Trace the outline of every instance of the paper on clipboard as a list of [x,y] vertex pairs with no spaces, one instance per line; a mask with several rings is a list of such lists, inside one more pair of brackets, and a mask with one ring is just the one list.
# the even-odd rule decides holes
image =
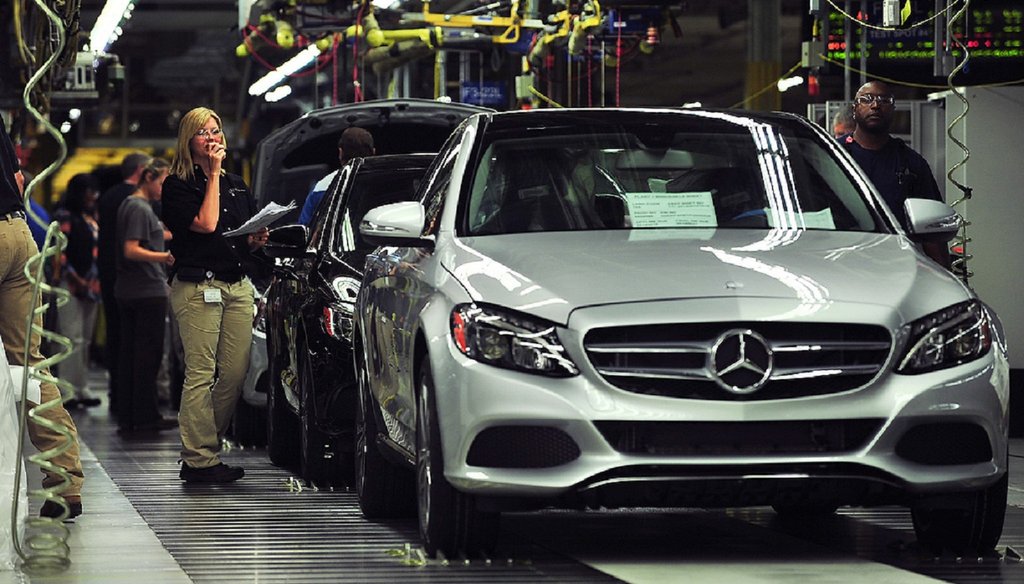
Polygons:
[[270,203],[238,228],[224,232],[223,235],[228,237],[232,236],[243,235],[254,233],[268,226],[287,213],[297,207],[295,201],[291,201],[287,206],[280,205],[274,202]]

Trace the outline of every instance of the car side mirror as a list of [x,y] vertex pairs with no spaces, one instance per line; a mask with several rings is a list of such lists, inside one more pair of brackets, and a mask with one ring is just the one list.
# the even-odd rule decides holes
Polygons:
[[360,232],[364,240],[371,245],[384,246],[415,247],[433,249],[434,243],[433,236],[421,236],[425,221],[425,208],[417,201],[404,201],[373,208],[364,215],[359,227]]
[[908,229],[913,240],[921,242],[948,242],[955,236],[960,227],[962,220],[959,214],[949,206],[942,202],[929,199],[921,199],[909,198],[904,203],[904,209],[906,214]]
[[309,229],[303,224],[288,224],[270,230],[268,239],[263,249],[269,257],[283,259],[304,257],[309,254],[307,242],[309,237]]

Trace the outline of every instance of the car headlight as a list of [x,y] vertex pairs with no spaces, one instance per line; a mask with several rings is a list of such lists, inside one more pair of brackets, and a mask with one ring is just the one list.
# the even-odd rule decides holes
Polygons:
[[455,306],[452,312],[450,322],[452,338],[457,348],[466,356],[478,361],[499,367],[554,377],[569,377],[579,373],[578,369],[567,355],[556,334],[554,325],[539,319],[494,308],[470,304]]
[[896,372],[907,374],[918,374],[959,365],[981,357],[988,352],[992,344],[991,333],[991,323],[980,303],[976,301],[968,301],[950,307],[919,319],[906,326],[909,331],[908,349],[900,361]]

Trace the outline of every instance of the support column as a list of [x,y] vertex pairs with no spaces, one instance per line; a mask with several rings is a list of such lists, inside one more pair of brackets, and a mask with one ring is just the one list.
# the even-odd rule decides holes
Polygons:
[[747,66],[745,90],[746,109],[765,111],[777,110],[781,108],[781,97],[777,89],[771,89],[756,96],[753,95],[776,81],[781,73],[781,30],[779,17],[781,8],[781,0],[748,0],[749,21]]

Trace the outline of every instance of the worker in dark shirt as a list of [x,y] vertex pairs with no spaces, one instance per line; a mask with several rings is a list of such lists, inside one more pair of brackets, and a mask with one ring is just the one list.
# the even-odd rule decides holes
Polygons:
[[[27,319],[33,307],[42,303],[39,294],[33,294],[34,287],[25,274],[25,267],[30,258],[39,252],[27,223],[23,196],[24,180],[14,148],[2,118],[0,118],[0,336],[10,365],[35,365],[43,360],[40,348],[40,335],[30,335],[29,352],[25,354]],[[79,454],[79,444],[76,426],[62,404],[36,413],[55,427],[62,427],[69,436],[33,422],[28,423],[28,431],[31,442],[41,452],[54,452],[49,462],[65,471],[71,480],[65,485],[65,479],[55,472],[43,468],[43,488],[61,495],[67,503],[69,519],[78,516],[83,510],[81,492],[84,476]],[[41,403],[47,403],[62,398],[58,389],[53,383],[45,382],[41,384]],[[45,517],[59,517],[64,514],[64,508],[54,501],[47,499],[41,507],[40,514]],[[42,317],[36,314],[34,325],[42,328]],[[49,373],[44,367],[37,372],[48,377]],[[31,408],[39,404],[30,403]]]
[[255,213],[255,198],[240,177],[221,170],[228,149],[220,118],[212,109],[200,107],[189,111],[180,122],[176,153],[163,188],[163,222],[173,235],[170,248],[175,261],[169,301],[179,326],[185,357],[185,374],[179,416],[182,445],[180,478],[185,481],[220,483],[235,481],[244,476],[244,469],[223,464],[219,457],[222,437],[228,429],[249,363],[255,290],[248,277],[259,261],[252,255],[264,245],[269,234],[266,228],[249,235],[227,236],[223,233],[239,227]]
[[106,324],[105,363],[109,376],[109,408],[112,414],[117,413],[116,397],[121,394],[118,385],[120,377],[117,368],[120,350],[120,322],[119,313],[114,292],[117,272],[116,261],[118,253],[116,242],[118,209],[123,201],[135,192],[143,171],[152,162],[152,157],[142,152],[133,152],[123,158],[120,166],[121,182],[105,190],[100,196],[97,203],[99,229],[99,237],[97,249],[97,264],[104,317]]
[[[941,194],[927,161],[900,139],[890,135],[895,109],[895,99],[888,85],[880,81],[870,81],[859,89],[851,106],[856,126],[853,133],[840,137],[840,143],[853,157],[877,189],[904,230],[909,231],[903,202],[910,198],[921,198],[942,201]],[[924,252],[945,267],[950,267],[950,255],[945,243],[928,242],[923,244]]]

